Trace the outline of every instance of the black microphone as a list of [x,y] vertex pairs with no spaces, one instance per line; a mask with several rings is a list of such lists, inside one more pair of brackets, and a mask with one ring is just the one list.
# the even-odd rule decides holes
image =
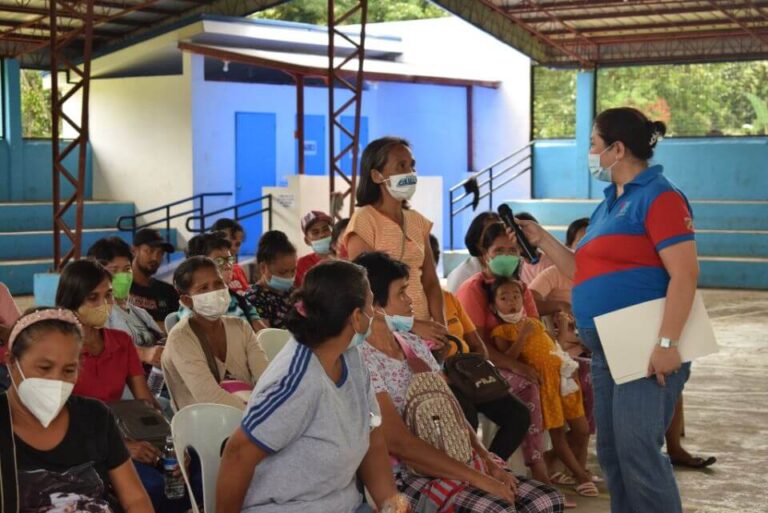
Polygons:
[[523,251],[525,258],[532,264],[537,264],[540,258],[538,252],[534,246],[530,243],[522,230],[515,221],[512,209],[506,204],[501,204],[497,210],[499,215],[505,224],[515,232],[518,241]]

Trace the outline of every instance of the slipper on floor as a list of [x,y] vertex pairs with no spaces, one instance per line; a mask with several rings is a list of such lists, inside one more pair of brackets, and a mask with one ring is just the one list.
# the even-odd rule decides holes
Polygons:
[[550,476],[550,481],[552,484],[569,486],[578,484],[574,477],[568,475],[563,472],[556,472]]
[[599,491],[597,487],[593,481],[587,481],[589,482],[582,483],[576,486],[574,486],[574,490],[580,495],[586,497],[595,497],[599,496]]
[[592,477],[592,481],[595,483],[600,484],[598,483],[603,483],[605,482],[604,478],[601,477],[593,474]]
[[566,497],[564,501],[564,509],[574,509],[577,507],[577,503],[573,501],[571,501]]
[[687,460],[671,460],[672,465],[678,467],[682,467],[696,469],[701,469],[706,468],[712,465],[717,461],[716,457],[712,456],[705,459],[700,457],[692,457]]

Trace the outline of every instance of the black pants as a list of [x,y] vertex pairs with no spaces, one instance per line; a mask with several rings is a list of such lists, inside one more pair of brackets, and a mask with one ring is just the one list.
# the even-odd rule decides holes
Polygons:
[[456,397],[467,419],[474,429],[478,429],[478,413],[482,413],[499,427],[499,429],[488,450],[506,461],[520,445],[527,433],[531,422],[529,409],[520,401],[510,394],[500,399],[485,403],[475,404],[455,387],[451,385],[451,389]]

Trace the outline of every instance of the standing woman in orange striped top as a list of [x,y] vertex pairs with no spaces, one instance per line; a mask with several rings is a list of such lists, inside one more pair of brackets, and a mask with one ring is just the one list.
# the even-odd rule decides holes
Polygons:
[[362,155],[359,182],[356,193],[357,209],[352,217],[341,242],[347,248],[349,260],[353,260],[363,253],[373,251],[381,251],[393,258],[408,264],[411,270],[408,292],[413,301],[414,315],[413,331],[425,339],[444,341],[446,333],[442,292],[429,242],[432,222],[411,208],[408,203],[416,190],[417,180],[413,155],[408,141],[394,137],[384,137],[369,143]]

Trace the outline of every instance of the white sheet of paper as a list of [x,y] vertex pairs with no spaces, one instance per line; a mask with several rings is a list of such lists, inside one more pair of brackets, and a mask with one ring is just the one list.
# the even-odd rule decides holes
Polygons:
[[[662,298],[628,307],[595,317],[595,322],[612,376],[617,384],[623,384],[646,376],[651,355],[655,346],[658,342],[658,335],[662,320],[666,298]],[[697,290],[689,318],[682,333],[678,348],[684,362],[688,362],[700,357],[717,352],[718,348],[713,329],[700,293]]]

